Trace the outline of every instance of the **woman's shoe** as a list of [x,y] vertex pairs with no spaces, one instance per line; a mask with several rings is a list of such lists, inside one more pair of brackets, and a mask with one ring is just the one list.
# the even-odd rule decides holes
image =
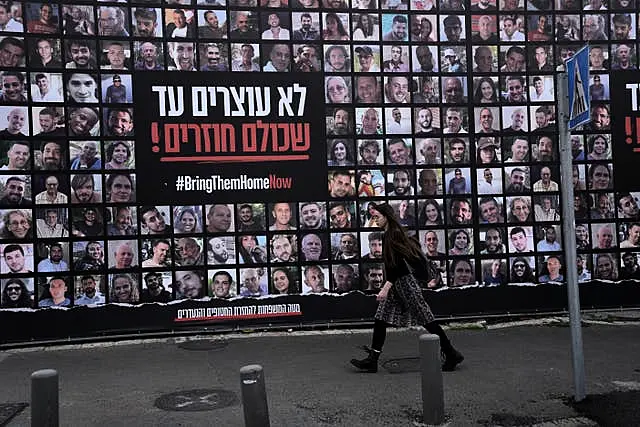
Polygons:
[[372,373],[376,373],[378,368],[378,360],[380,353],[379,351],[376,351],[366,346],[361,347],[369,354],[366,358],[358,360],[359,359],[353,359],[349,362],[363,372]]
[[453,347],[448,351],[443,353],[444,358],[444,362],[442,366],[442,371],[454,371],[457,365],[461,363],[464,359],[464,356],[458,351]]

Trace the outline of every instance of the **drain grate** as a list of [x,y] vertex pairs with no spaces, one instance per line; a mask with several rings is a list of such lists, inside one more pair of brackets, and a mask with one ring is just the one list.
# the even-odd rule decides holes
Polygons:
[[220,389],[195,389],[180,391],[163,395],[156,399],[155,406],[160,409],[170,411],[195,412],[215,410],[239,404],[239,400],[236,394],[232,391]]
[[0,404],[0,427],[8,425],[9,421],[24,410],[28,405],[28,403],[8,403]]
[[191,341],[186,341],[179,344],[178,345],[179,348],[190,351],[212,351],[224,349],[228,346],[228,342],[217,340],[193,340]]

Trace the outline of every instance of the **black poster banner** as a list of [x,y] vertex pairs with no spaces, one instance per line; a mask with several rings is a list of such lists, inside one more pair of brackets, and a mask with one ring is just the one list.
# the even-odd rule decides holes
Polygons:
[[613,141],[614,179],[617,192],[630,192],[639,190],[636,176],[640,159],[640,72],[635,72],[620,72],[616,74],[616,78],[611,80],[611,120]]
[[300,200],[327,198],[326,152],[323,148],[325,136],[323,105],[314,101],[323,97],[321,77],[316,75],[307,76],[302,83],[296,75],[281,74],[277,75],[232,73],[219,73],[214,80],[209,75],[195,73],[179,80],[175,79],[175,73],[136,73],[135,102],[144,102],[147,106],[138,110],[137,157],[145,167],[145,173],[140,175],[139,185],[146,190],[140,193],[139,201],[143,203],[156,203],[159,194],[177,203],[198,203],[209,200],[218,202]]

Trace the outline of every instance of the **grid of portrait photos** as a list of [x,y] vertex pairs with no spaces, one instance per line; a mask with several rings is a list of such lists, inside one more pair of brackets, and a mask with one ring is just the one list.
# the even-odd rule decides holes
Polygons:
[[[613,181],[609,83],[614,71],[637,70],[638,17],[635,0],[368,0],[168,0],[26,2],[0,1],[0,300],[2,308],[68,306],[110,303],[167,302],[174,299],[312,293],[376,292],[385,281],[382,260],[382,232],[371,219],[369,203],[388,201],[442,274],[434,288],[562,282],[564,272],[556,111],[556,73],[565,69],[563,63],[587,42],[590,46],[592,121],[572,135],[579,280],[639,278],[640,224],[637,193],[618,193]],[[237,72],[323,73],[326,114],[327,199],[303,202],[258,203],[240,200],[232,204],[172,205],[159,194],[157,206],[136,204],[136,175],[146,172],[136,157],[135,109],[145,107],[132,97],[137,72],[175,71],[176,80],[195,72]]]

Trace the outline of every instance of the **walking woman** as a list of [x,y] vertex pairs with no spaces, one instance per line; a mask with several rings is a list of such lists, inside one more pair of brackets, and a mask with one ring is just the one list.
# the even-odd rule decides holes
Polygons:
[[387,325],[398,326],[408,326],[412,324],[421,324],[431,333],[439,336],[441,352],[444,357],[443,370],[452,371],[465,358],[452,345],[444,331],[436,321],[430,307],[423,298],[421,286],[417,279],[427,282],[434,279],[425,257],[421,251],[419,243],[410,237],[395,218],[393,209],[387,204],[376,205],[370,202],[372,221],[385,230],[383,242],[383,258],[387,276],[387,280],[377,296],[379,304],[376,314],[371,348],[363,347],[369,353],[365,359],[352,359],[351,363],[360,370],[366,372],[377,372],[378,361],[386,336]]

